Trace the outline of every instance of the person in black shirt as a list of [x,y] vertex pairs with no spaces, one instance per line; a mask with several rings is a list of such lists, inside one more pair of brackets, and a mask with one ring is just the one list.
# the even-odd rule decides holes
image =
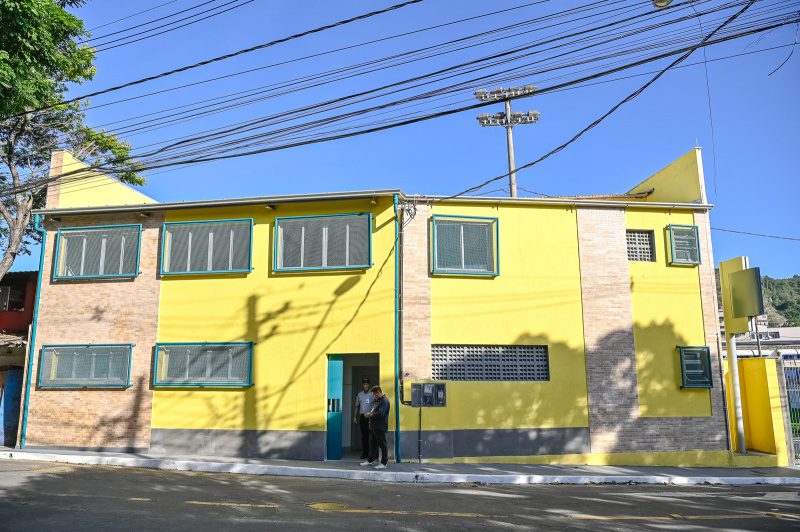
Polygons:
[[[367,461],[360,463],[361,466],[373,465],[376,469],[386,469],[388,462],[388,453],[386,439],[386,435],[388,431],[388,421],[390,409],[390,403],[378,385],[371,389],[375,401],[373,409],[365,415],[369,420],[370,438],[369,453]],[[381,461],[376,465],[374,465],[379,456],[379,450]]]

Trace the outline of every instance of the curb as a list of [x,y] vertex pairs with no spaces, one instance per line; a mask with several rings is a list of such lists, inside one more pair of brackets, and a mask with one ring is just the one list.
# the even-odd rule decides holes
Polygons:
[[316,468],[312,467],[271,465],[128,457],[110,457],[91,455],[71,455],[48,453],[5,451],[0,453],[0,459],[13,460],[53,462],[81,465],[101,465],[146,468],[161,470],[262,475],[350,480],[363,480],[383,482],[418,483],[474,483],[497,484],[565,484],[576,485],[599,484],[630,484],[701,485],[705,484],[722,485],[800,485],[800,477],[740,477],[649,475],[537,475],[513,474],[468,474],[382,471]]

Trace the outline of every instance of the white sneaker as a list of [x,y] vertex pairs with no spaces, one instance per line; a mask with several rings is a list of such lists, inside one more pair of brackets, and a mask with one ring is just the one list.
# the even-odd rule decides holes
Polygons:
[[383,469],[387,469],[387,466],[380,463],[373,468],[377,470]]
[[368,466],[373,465],[373,462],[367,461],[363,461],[365,462],[360,463],[360,466]]

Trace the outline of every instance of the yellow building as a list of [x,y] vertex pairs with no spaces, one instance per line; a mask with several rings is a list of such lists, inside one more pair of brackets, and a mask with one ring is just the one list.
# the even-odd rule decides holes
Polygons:
[[[717,344],[718,319],[707,205],[699,150],[692,150],[624,195],[523,199],[472,197],[406,197],[399,189],[160,204],[111,180],[101,190],[54,184],[49,190],[47,207],[37,212],[45,235],[40,296],[27,380],[30,384],[23,425],[23,446],[146,451],[167,454],[336,459],[361,446],[352,419],[353,398],[363,377],[381,385],[391,402],[390,447],[397,458],[435,461],[727,465],[730,457]],[[54,153],[54,170],[76,164],[67,153]]]

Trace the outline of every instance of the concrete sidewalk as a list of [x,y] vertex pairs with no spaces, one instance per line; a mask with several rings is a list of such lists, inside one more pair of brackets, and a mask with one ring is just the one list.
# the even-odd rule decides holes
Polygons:
[[325,462],[245,459],[217,457],[177,456],[170,457],[131,453],[95,452],[38,449],[26,450],[0,448],[0,459],[42,461],[74,464],[124,466],[166,470],[321,478],[417,483],[551,484],[654,484],[695,485],[699,484],[740,485],[766,484],[775,485],[800,485],[800,468],[705,468],[537,465],[495,464],[432,464],[409,462],[399,464],[390,463],[387,470],[377,471],[369,467],[359,467],[359,460],[351,459]]

